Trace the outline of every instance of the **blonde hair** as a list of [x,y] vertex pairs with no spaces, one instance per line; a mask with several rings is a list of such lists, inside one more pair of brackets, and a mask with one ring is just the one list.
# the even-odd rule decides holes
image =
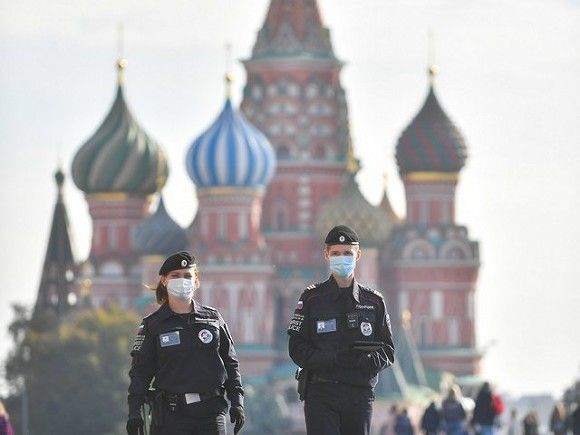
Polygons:
[[5,416],[7,418],[8,418],[8,414],[3,403],[0,400],[0,417]]

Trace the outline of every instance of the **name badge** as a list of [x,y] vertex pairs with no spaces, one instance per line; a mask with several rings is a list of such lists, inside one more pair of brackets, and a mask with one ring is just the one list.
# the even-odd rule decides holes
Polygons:
[[358,327],[358,313],[354,312],[350,312],[352,313],[347,313],[347,325],[349,329],[356,328]]
[[174,332],[165,333],[160,335],[160,343],[161,347],[166,347],[170,346],[179,345],[180,344],[180,340],[179,331],[172,331]]
[[324,333],[335,332],[336,330],[336,319],[331,319],[329,320],[321,321],[317,321],[317,333],[319,334]]

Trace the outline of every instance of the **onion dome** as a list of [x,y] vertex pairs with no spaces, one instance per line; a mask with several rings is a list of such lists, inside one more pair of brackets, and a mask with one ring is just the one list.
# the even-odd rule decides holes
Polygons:
[[262,132],[255,127],[238,111],[233,108],[231,101],[227,98],[223,109],[213,124],[194,141],[187,152],[186,163],[188,174],[198,188],[226,187],[247,188],[265,187],[270,180],[275,170],[276,160],[271,144]]
[[362,246],[378,246],[387,240],[393,227],[399,222],[399,218],[393,213],[391,217],[379,206],[374,206],[370,204],[361,192],[355,179],[357,173],[359,169],[358,164],[352,153],[352,147],[349,147],[348,177],[339,196],[335,199],[331,200],[324,205],[318,215],[315,225],[317,232],[324,235],[331,228],[337,225],[346,225],[354,229],[358,233]]
[[436,68],[432,66],[429,71],[431,78],[431,82],[428,94],[422,108],[402,134],[399,139],[396,149],[396,157],[400,173],[404,174],[412,172],[443,172],[456,173],[460,171],[464,165],[467,155],[465,141],[458,129],[443,110],[435,94],[432,81]]
[[78,188],[88,194],[94,193],[117,192],[133,194],[152,194],[165,184],[168,173],[167,161],[160,147],[139,125],[131,113],[125,100],[123,85],[124,71],[127,64],[123,58],[117,62],[118,74],[118,83],[117,92],[112,107],[102,123],[97,130],[83,145],[77,152],[72,163],[72,173],[73,179]]
[[142,255],[153,255],[166,256],[179,251],[186,249],[188,245],[188,239],[186,230],[179,226],[168,214],[165,207],[163,198],[160,197],[158,206],[156,212],[138,225],[135,234],[135,245],[138,252]]

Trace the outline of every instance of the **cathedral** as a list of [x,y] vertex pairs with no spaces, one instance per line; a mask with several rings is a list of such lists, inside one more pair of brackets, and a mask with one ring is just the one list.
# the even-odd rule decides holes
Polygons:
[[201,270],[201,285],[195,299],[220,310],[234,336],[244,376],[249,379],[268,380],[291,376],[294,368],[287,354],[286,327],[299,295],[308,284],[325,280],[329,272],[321,254],[325,233],[337,223],[352,226],[360,235],[363,254],[357,268],[357,280],[383,292],[392,321],[397,345],[397,365],[385,372],[382,388],[404,390],[407,384],[426,385],[426,373],[450,372],[458,376],[477,375],[482,355],[476,344],[474,298],[479,267],[478,243],[470,239],[466,227],[455,222],[455,191],[467,157],[465,139],[440,104],[435,88],[435,67],[430,67],[425,101],[396,142],[395,155],[406,196],[406,216],[395,214],[385,188],[380,205],[369,204],[355,180],[359,167],[349,130],[348,105],[340,77],[343,63],[335,56],[328,29],[324,26],[316,0],[272,0],[250,56],[242,62],[248,75],[239,108],[227,93],[222,108],[211,125],[190,144],[183,144],[183,155],[188,174],[194,184],[199,206],[191,226],[182,229],[167,213],[162,192],[170,170],[162,146],[148,135],[129,109],[124,92],[126,60],[119,59],[115,98],[101,125],[76,152],[70,172],[77,188],[84,192],[92,222],[92,242],[88,259],[73,259],[68,232],[69,223],[62,194],[63,172],[56,173],[58,196],[35,312],[52,309],[62,314],[83,300],[98,308],[113,303],[144,313],[153,308],[154,294],[142,283],[156,283],[159,266],[167,255],[186,248],[194,253]]

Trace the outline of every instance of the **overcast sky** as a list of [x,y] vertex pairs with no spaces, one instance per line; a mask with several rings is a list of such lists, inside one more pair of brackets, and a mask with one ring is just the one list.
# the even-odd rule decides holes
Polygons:
[[[458,223],[467,225],[472,237],[480,242],[482,261],[476,308],[478,345],[488,348],[482,374],[496,383],[500,390],[515,393],[545,392],[558,393],[574,380],[580,367],[578,259],[580,206],[580,1],[567,0],[364,0],[319,0],[323,18],[330,28],[336,53],[346,62],[341,81],[347,92],[355,151],[364,165],[358,180],[369,201],[379,201],[384,170],[389,173],[389,193],[399,214],[404,212],[403,189],[393,160],[397,137],[422,104],[427,88],[428,30],[434,30],[435,58],[441,70],[435,84],[441,103],[468,140],[469,158],[458,187]],[[11,317],[10,302],[33,303],[38,286],[56,192],[52,176],[59,158],[68,176],[74,153],[95,130],[110,107],[114,94],[118,22],[124,23],[128,102],[143,128],[162,144],[168,155],[171,173],[165,192],[167,209],[181,225],[189,225],[196,210],[195,191],[185,172],[184,157],[188,145],[213,120],[224,100],[225,44],[231,41],[235,59],[247,58],[266,12],[267,0],[66,1],[0,0],[0,205],[0,331],[4,331]],[[78,259],[88,256],[91,229],[85,200],[68,177],[66,184],[66,197]],[[241,64],[235,65],[234,100],[239,105],[245,76]],[[1,334],[0,357],[4,357],[9,347],[7,334]]]

